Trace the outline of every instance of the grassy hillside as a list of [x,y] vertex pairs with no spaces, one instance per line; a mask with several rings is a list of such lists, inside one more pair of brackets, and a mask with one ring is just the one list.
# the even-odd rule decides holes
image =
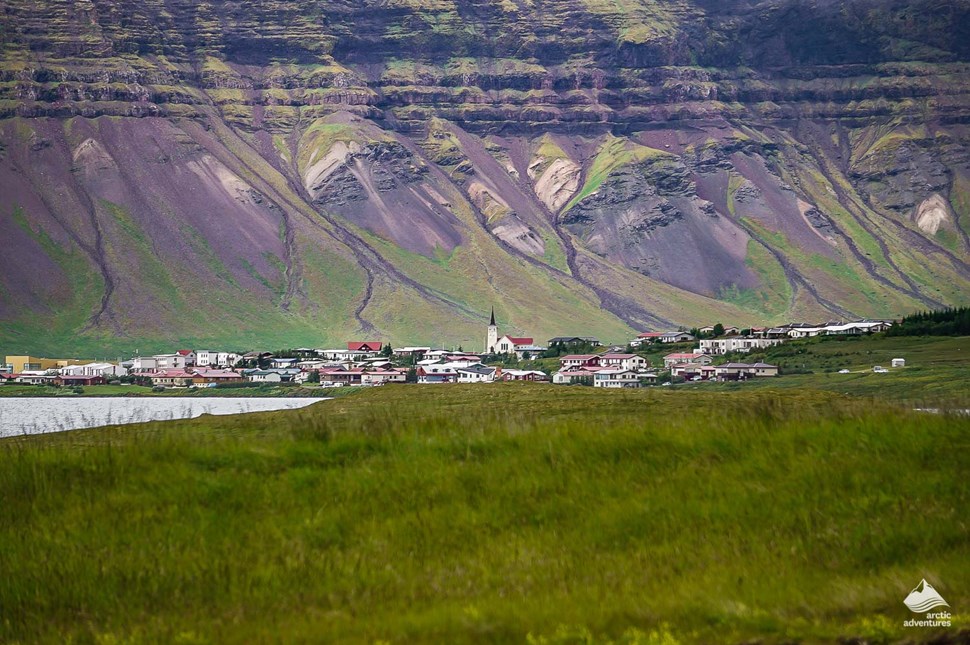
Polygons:
[[760,392],[719,393],[664,391],[619,392],[513,384],[427,388],[385,387],[292,412],[197,420],[0,441],[0,572],[0,642],[444,642],[625,643],[760,642],[927,639],[942,632],[905,630],[903,598],[925,576],[950,602],[956,623],[950,636],[967,629],[961,583],[970,579],[970,555],[963,518],[968,499],[970,419],[920,414],[828,394]]
[[[877,335],[869,337],[827,337],[789,342],[762,352],[734,356],[732,360],[751,362],[762,360],[781,367],[785,375],[777,379],[758,379],[744,383],[711,383],[685,384],[680,387],[726,390],[774,389],[819,390],[922,406],[944,404],[949,407],[970,408],[970,337],[888,337]],[[873,373],[873,366],[890,367],[893,358],[905,358],[907,367],[890,369],[889,373]],[[846,374],[837,373],[844,368],[851,371]]]

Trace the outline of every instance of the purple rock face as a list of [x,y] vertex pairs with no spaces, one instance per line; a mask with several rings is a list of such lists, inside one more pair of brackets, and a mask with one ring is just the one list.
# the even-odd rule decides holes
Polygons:
[[476,336],[489,302],[504,302],[507,315],[523,333],[557,335],[566,317],[587,321],[591,333],[622,335],[642,326],[706,324],[716,317],[742,324],[796,317],[896,316],[911,309],[966,303],[970,288],[966,206],[970,201],[970,16],[964,5],[923,0],[802,3],[790,0],[635,2],[600,6],[573,0],[502,3],[459,1],[421,10],[404,3],[275,0],[260,3],[167,1],[63,3],[47,0],[6,6],[0,104],[0,342],[19,344],[38,326],[69,347],[72,338],[271,338],[300,345],[362,332],[410,336],[433,316],[444,337]]

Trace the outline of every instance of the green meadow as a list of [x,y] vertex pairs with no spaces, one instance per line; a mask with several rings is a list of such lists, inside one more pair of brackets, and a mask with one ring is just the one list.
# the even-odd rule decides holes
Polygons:
[[[769,390],[727,392],[660,388],[628,392],[523,384],[487,386],[385,386],[289,412],[217,417],[0,440],[0,643],[259,643],[263,642],[438,643],[735,643],[959,641],[970,637],[970,551],[966,512],[970,489],[970,417],[915,412],[876,400],[829,393]],[[925,577],[951,604],[953,628],[905,628],[911,615],[901,601]]]

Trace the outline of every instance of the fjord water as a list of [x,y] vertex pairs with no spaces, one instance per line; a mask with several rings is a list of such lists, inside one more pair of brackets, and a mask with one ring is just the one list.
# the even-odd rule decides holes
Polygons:
[[204,414],[223,415],[300,408],[325,399],[317,398],[205,398],[93,397],[89,398],[57,397],[0,397],[0,437],[27,434],[32,434],[98,427],[108,425],[191,418]]

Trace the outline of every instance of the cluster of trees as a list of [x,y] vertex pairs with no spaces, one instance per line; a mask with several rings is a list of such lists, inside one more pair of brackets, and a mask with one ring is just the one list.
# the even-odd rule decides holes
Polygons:
[[722,323],[718,322],[713,327],[712,333],[702,333],[699,328],[692,328],[689,333],[697,339],[706,338],[717,338],[724,335],[725,329]]
[[571,342],[573,343],[554,342],[543,352],[537,358],[557,358],[564,355],[575,354],[587,354],[596,353],[600,346],[595,343],[584,341]]
[[904,317],[900,323],[892,326],[886,333],[890,336],[920,336],[925,335],[948,336],[955,336],[970,335],[970,307],[960,307],[920,312]]

